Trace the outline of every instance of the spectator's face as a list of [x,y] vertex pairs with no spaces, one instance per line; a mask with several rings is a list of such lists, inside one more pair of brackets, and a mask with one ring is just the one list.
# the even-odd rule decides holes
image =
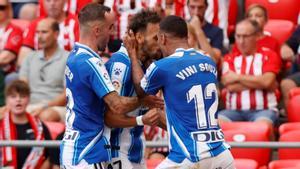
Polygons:
[[15,114],[16,115],[20,115],[26,112],[26,108],[29,103],[29,96],[20,95],[20,94],[16,92],[6,97],[6,104],[9,109],[10,109],[11,113]]
[[8,12],[9,8],[7,0],[0,0],[0,23],[4,21],[8,18]]
[[250,23],[246,22],[244,22],[239,24],[238,24],[236,28],[235,39],[238,49],[240,50],[243,55],[249,55],[254,53],[256,49],[257,37],[257,33],[255,33],[255,31],[253,27]]
[[40,49],[45,49],[50,48],[56,45],[57,42],[58,32],[54,31],[51,27],[52,26],[52,22],[51,21],[46,19],[47,20],[44,20],[40,21],[37,27],[36,31],[38,38],[38,44]]
[[143,53],[147,58],[140,58],[142,61],[150,59],[159,59],[163,56],[162,55],[160,48],[158,44],[158,39],[157,35],[159,30],[159,25],[158,23],[154,24],[155,23],[149,23],[147,26],[146,30],[144,33],[144,42],[141,44],[139,44]]
[[64,10],[65,0],[44,0],[44,6],[47,13],[49,17],[57,19],[64,13]]
[[207,7],[205,3],[205,0],[190,0],[188,6],[189,11],[191,16],[198,16],[201,22],[205,19],[204,18],[205,12]]
[[109,41],[111,35],[112,35],[114,27],[115,14],[112,12],[107,12],[105,15],[105,21],[100,22],[96,28],[96,36],[99,37],[98,40],[98,44],[97,44],[99,52],[100,51],[104,51]]
[[267,20],[266,16],[264,12],[261,8],[257,7],[256,8],[252,8],[248,13],[248,18],[252,20],[254,20],[259,24],[260,28],[263,28],[267,21]]

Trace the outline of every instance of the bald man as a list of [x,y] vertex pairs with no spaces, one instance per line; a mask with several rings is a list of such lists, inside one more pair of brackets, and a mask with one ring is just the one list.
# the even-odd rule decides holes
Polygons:
[[59,24],[52,18],[47,18],[42,20],[38,23],[36,31],[38,39],[38,45],[41,50],[35,51],[29,54],[24,61],[21,66],[20,71],[19,78],[25,81],[29,84],[31,90],[31,94],[30,101],[31,105],[28,107],[28,111],[34,115],[39,116],[41,120],[54,121],[63,121],[65,116],[66,111],[64,107],[66,102],[64,89],[65,89],[64,73],[68,52],[60,48],[57,42],[57,40],[59,33]]

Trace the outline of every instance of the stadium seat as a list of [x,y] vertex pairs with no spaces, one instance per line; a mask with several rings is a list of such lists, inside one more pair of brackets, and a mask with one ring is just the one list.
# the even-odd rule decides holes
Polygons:
[[279,134],[282,135],[288,132],[298,130],[300,131],[300,122],[292,122],[290,123],[285,123],[279,126]]
[[12,19],[11,22],[15,25],[21,28],[23,31],[29,26],[30,22],[30,21],[19,19]]
[[146,160],[147,168],[148,169],[155,169],[157,165],[158,167],[158,163],[159,164],[164,160],[162,159],[148,159]]
[[287,107],[287,113],[288,121],[291,122],[300,122],[300,95],[296,95],[289,99]]
[[253,4],[260,4],[267,8],[269,19],[281,19],[288,20],[292,21],[295,25],[297,24],[299,11],[300,7],[300,1],[298,0],[246,0],[245,3],[245,7],[247,10],[249,6]]
[[[239,127],[238,129],[234,129],[232,125],[227,125],[223,131],[225,136],[225,140],[228,141],[242,142],[251,141],[269,141],[269,136],[270,130],[267,124],[250,122],[253,125],[242,125],[243,122],[236,122],[234,123],[238,123],[242,124],[234,127]],[[258,166],[263,166],[267,165],[270,160],[271,150],[272,149],[262,148],[232,148],[231,151],[235,159],[236,158],[242,158],[251,159],[255,160],[258,164]],[[223,126],[224,129],[224,124],[222,125],[221,123],[221,127]]]
[[[278,151],[278,155],[280,160],[289,159],[299,159],[300,161],[300,148],[292,148],[294,149],[288,148],[279,148]],[[296,131],[292,131],[282,134],[279,139],[280,142],[300,142],[300,130],[294,130]]]
[[298,87],[291,89],[289,92],[289,97],[290,99],[295,96],[300,95],[300,87]]
[[249,159],[240,159],[236,158],[238,159],[234,159],[234,161],[236,169],[256,169],[258,168],[258,164],[255,160]]
[[287,20],[271,19],[267,22],[267,23],[264,28],[264,31],[270,33],[270,35],[276,39],[279,43],[279,44],[283,44],[290,36],[293,33],[295,26],[293,22]]
[[270,135],[270,128],[267,124],[263,123],[255,122],[224,122],[220,123],[220,126],[223,131],[234,130],[248,130],[255,131],[260,130],[264,132],[266,137],[268,138]]
[[271,161],[268,166],[269,168],[270,169],[299,169],[300,167],[300,160],[278,160],[274,161]]
[[65,125],[63,123],[59,122],[44,121],[44,124],[47,126],[53,140],[56,139],[57,136],[65,130]]

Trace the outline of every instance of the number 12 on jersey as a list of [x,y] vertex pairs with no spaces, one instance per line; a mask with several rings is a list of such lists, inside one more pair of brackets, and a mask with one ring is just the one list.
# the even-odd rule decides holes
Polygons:
[[[193,99],[194,101],[196,114],[197,122],[198,129],[202,129],[207,128],[214,127],[218,125],[217,119],[215,116],[216,113],[218,108],[218,96],[217,91],[216,84],[212,83],[210,83],[203,89],[202,85],[196,85],[192,86],[186,94],[187,96],[187,102],[190,103]],[[213,94],[215,95],[214,100],[207,112],[205,110],[205,106],[207,106],[205,100],[212,99],[213,99]],[[206,123],[208,122],[209,124]]]

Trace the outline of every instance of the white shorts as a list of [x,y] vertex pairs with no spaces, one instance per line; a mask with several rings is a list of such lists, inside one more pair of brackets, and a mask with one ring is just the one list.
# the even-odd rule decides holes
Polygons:
[[142,163],[134,163],[128,160],[128,159],[127,155],[119,152],[120,157],[114,158],[112,158],[112,160],[110,164],[109,163],[107,169],[147,169],[146,165],[143,159],[141,162]]
[[105,162],[101,163],[89,164],[84,160],[81,160],[79,164],[75,166],[67,164],[66,165],[62,165],[61,164],[60,169],[106,169],[107,166]]
[[230,151],[229,150],[225,150],[225,151],[218,155],[219,156],[204,159],[196,163],[193,163],[187,159],[180,163],[177,163],[167,158],[159,164],[156,168],[157,169],[175,169],[173,168],[180,169],[200,169],[200,165],[201,167],[201,169],[214,169],[218,168],[227,169],[235,169],[233,156],[232,156]]

